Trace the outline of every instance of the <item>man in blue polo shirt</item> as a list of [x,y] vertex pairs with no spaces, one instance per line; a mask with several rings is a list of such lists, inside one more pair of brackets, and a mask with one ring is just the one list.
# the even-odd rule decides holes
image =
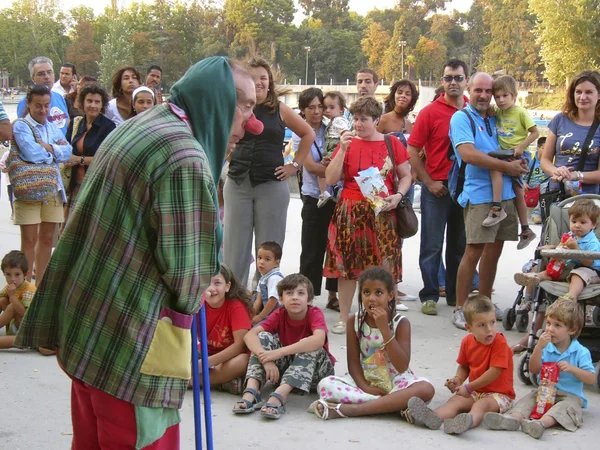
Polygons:
[[[53,64],[52,60],[46,57],[35,57],[30,61],[28,66],[32,79],[33,84],[38,85],[46,85],[52,91],[55,80],[55,75],[53,69]],[[66,136],[69,123],[69,118],[67,106],[64,98],[57,92],[51,91],[50,109],[47,120],[55,124],[62,132]],[[17,111],[18,117],[22,117],[26,106],[25,97],[19,101]]]
[[[453,322],[458,328],[465,329],[465,320],[462,307],[468,296],[478,263],[481,258],[480,271],[480,294],[491,298],[499,258],[506,240],[518,240],[518,227],[519,223],[514,202],[514,193],[510,177],[527,173],[527,166],[522,160],[504,161],[486,155],[498,147],[495,117],[488,116],[488,111],[493,94],[492,88],[493,80],[491,76],[485,73],[477,73],[471,77],[468,88],[470,102],[464,110],[456,112],[451,119],[449,134],[458,160],[467,165],[463,190],[458,200],[464,211],[467,245],[458,270],[457,279],[457,304],[453,316]],[[494,227],[483,227],[482,223],[491,205],[493,198],[490,170],[504,172],[504,183],[502,195],[502,205],[509,216]],[[469,117],[464,111],[473,119],[475,127],[475,137]],[[496,307],[496,315],[502,317],[502,312]]]

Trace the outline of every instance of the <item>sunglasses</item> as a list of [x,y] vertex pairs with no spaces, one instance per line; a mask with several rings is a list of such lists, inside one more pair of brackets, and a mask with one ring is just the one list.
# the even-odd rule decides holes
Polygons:
[[463,75],[454,75],[456,76],[449,75],[445,75],[447,76],[443,76],[442,78],[444,81],[449,83],[453,81],[453,80],[457,82],[462,82],[465,78],[465,76]]

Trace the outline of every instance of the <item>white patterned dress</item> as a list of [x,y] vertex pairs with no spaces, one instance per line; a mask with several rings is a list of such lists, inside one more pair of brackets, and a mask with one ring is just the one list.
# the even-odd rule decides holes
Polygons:
[[[349,374],[343,377],[331,376],[322,379],[318,385],[317,390],[321,399],[333,403],[359,404],[374,400],[380,397],[365,392],[358,388],[356,384]],[[383,349],[387,366],[387,376],[389,377],[390,393],[396,392],[407,388],[413,384],[419,382],[425,382],[430,383],[428,379],[415,376],[409,367],[404,373],[399,373],[395,368],[389,359],[387,352]],[[382,348],[384,342],[380,330],[376,328],[372,328],[365,322],[363,326],[365,336],[361,337],[360,346],[361,356],[363,357],[361,364],[364,371],[366,366],[364,361]],[[397,327],[400,321],[405,318],[398,313],[392,320],[392,330],[395,336]],[[354,329],[358,336],[358,315],[355,313]]]

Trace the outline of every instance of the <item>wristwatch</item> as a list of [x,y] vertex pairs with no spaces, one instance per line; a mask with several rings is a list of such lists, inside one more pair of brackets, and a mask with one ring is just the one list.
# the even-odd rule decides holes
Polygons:
[[85,163],[85,157],[83,156],[81,156],[80,164],[82,167]]
[[293,165],[298,171],[300,167],[300,166],[294,159],[291,163],[291,165]]

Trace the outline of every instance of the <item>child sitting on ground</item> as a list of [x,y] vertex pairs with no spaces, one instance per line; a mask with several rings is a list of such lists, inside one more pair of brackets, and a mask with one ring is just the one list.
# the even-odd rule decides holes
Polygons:
[[[596,252],[600,252],[600,242],[594,233],[600,213],[600,209],[592,199],[580,199],[575,201],[568,211],[572,236],[562,245],[569,249],[576,249]],[[576,301],[586,285],[600,283],[600,260],[570,260],[566,262],[564,269],[558,278],[559,281],[569,280],[569,292],[563,297]],[[516,283],[523,286],[536,286],[542,281],[554,279],[545,270],[540,272],[522,273],[515,273],[514,278]],[[545,246],[541,248],[556,248],[556,246]],[[559,259],[556,255],[553,259]]]
[[[524,151],[540,136],[537,127],[527,110],[515,104],[518,94],[516,81],[513,77],[505,75],[497,78],[493,84],[493,93],[497,106],[495,110],[497,121],[497,134],[500,145],[503,150],[513,150],[515,158],[522,158]],[[513,179],[516,206],[522,230],[517,248],[522,249],[526,247],[536,238],[536,234],[530,229],[528,224],[527,207],[524,199],[523,180],[518,177]],[[493,202],[487,218],[481,224],[486,227],[494,226],[508,216],[502,207],[503,173],[496,171],[490,171],[493,190]]]
[[[348,121],[344,114],[346,107],[346,102],[343,94],[337,91],[331,91],[324,95],[324,114],[330,121],[325,130],[325,138],[326,146],[323,158],[331,158],[332,154],[339,143],[342,133],[351,129]],[[319,187],[321,193],[317,205],[318,207],[322,207],[332,198],[331,194],[327,191],[327,185],[324,178],[318,178]]]
[[512,353],[503,334],[498,332],[494,305],[488,297],[479,295],[468,299],[463,308],[469,334],[462,341],[457,361],[459,366],[455,376],[447,381],[445,385],[454,395],[443,405],[434,411],[430,410],[422,399],[417,397],[411,398],[408,403],[408,412],[415,423],[434,428],[443,421],[445,434],[460,434],[472,428],[479,426],[486,412],[498,412],[503,413],[510,409],[515,395],[513,384],[513,364]]
[[[0,268],[6,279],[7,286],[0,291],[0,329],[6,326],[6,336],[0,336],[0,349],[8,349],[14,347],[14,343],[17,332],[28,307],[31,305],[36,289],[35,285],[27,280],[28,270],[28,262],[24,253],[20,251],[15,250],[8,253],[2,260]],[[39,352],[44,355],[51,355],[56,352],[43,348],[39,348]]]
[[342,377],[331,376],[321,380],[317,389],[320,399],[312,405],[314,413],[321,419],[353,417],[396,412],[404,412],[411,397],[418,397],[427,403],[433,398],[435,391],[427,379],[415,376],[409,366],[411,357],[409,320],[396,312],[396,304],[394,296],[394,284],[391,274],[380,267],[371,267],[362,272],[359,278],[359,312],[349,319],[347,325],[348,329],[354,328],[355,333],[347,333],[347,354],[349,375]]
[[212,276],[210,285],[205,292],[206,324],[211,386],[237,395],[242,393],[243,377],[248,365],[249,357],[243,336],[252,328],[251,319],[253,312],[250,293],[235,277],[228,266],[222,263],[219,275]]
[[583,384],[596,384],[596,375],[589,350],[581,345],[577,339],[584,323],[584,315],[583,308],[575,302],[564,299],[559,299],[547,308],[545,317],[547,322],[545,332],[541,334],[529,362],[529,371],[533,374],[538,374],[543,363],[557,362],[560,372],[555,403],[539,420],[529,420],[530,415],[536,403],[537,390],[532,392],[517,402],[513,408],[503,414],[489,412],[484,417],[484,422],[489,429],[515,431],[520,428],[525,433],[537,439],[541,437],[546,429],[558,425],[573,433],[583,423],[582,408],[587,408],[587,400],[583,392]]
[[252,326],[264,320],[279,306],[280,302],[277,286],[280,281],[284,278],[279,268],[282,255],[282,249],[280,245],[275,242],[268,242],[262,243],[257,252],[257,268],[261,275],[256,290],[256,298],[253,304],[254,316],[252,319]]
[[264,322],[247,333],[244,340],[252,353],[246,375],[246,387],[242,399],[235,405],[233,412],[237,414],[246,414],[254,412],[260,407],[261,399],[260,390],[268,380],[278,388],[270,395],[269,400],[261,409],[261,416],[271,419],[279,419],[285,410],[286,398],[292,390],[305,394],[315,389],[317,385],[323,378],[333,375],[335,358],[329,353],[327,331],[324,315],[318,307],[312,306],[313,290],[311,282],[302,274],[294,274],[286,277],[279,283],[278,289],[283,305],[267,318]]

